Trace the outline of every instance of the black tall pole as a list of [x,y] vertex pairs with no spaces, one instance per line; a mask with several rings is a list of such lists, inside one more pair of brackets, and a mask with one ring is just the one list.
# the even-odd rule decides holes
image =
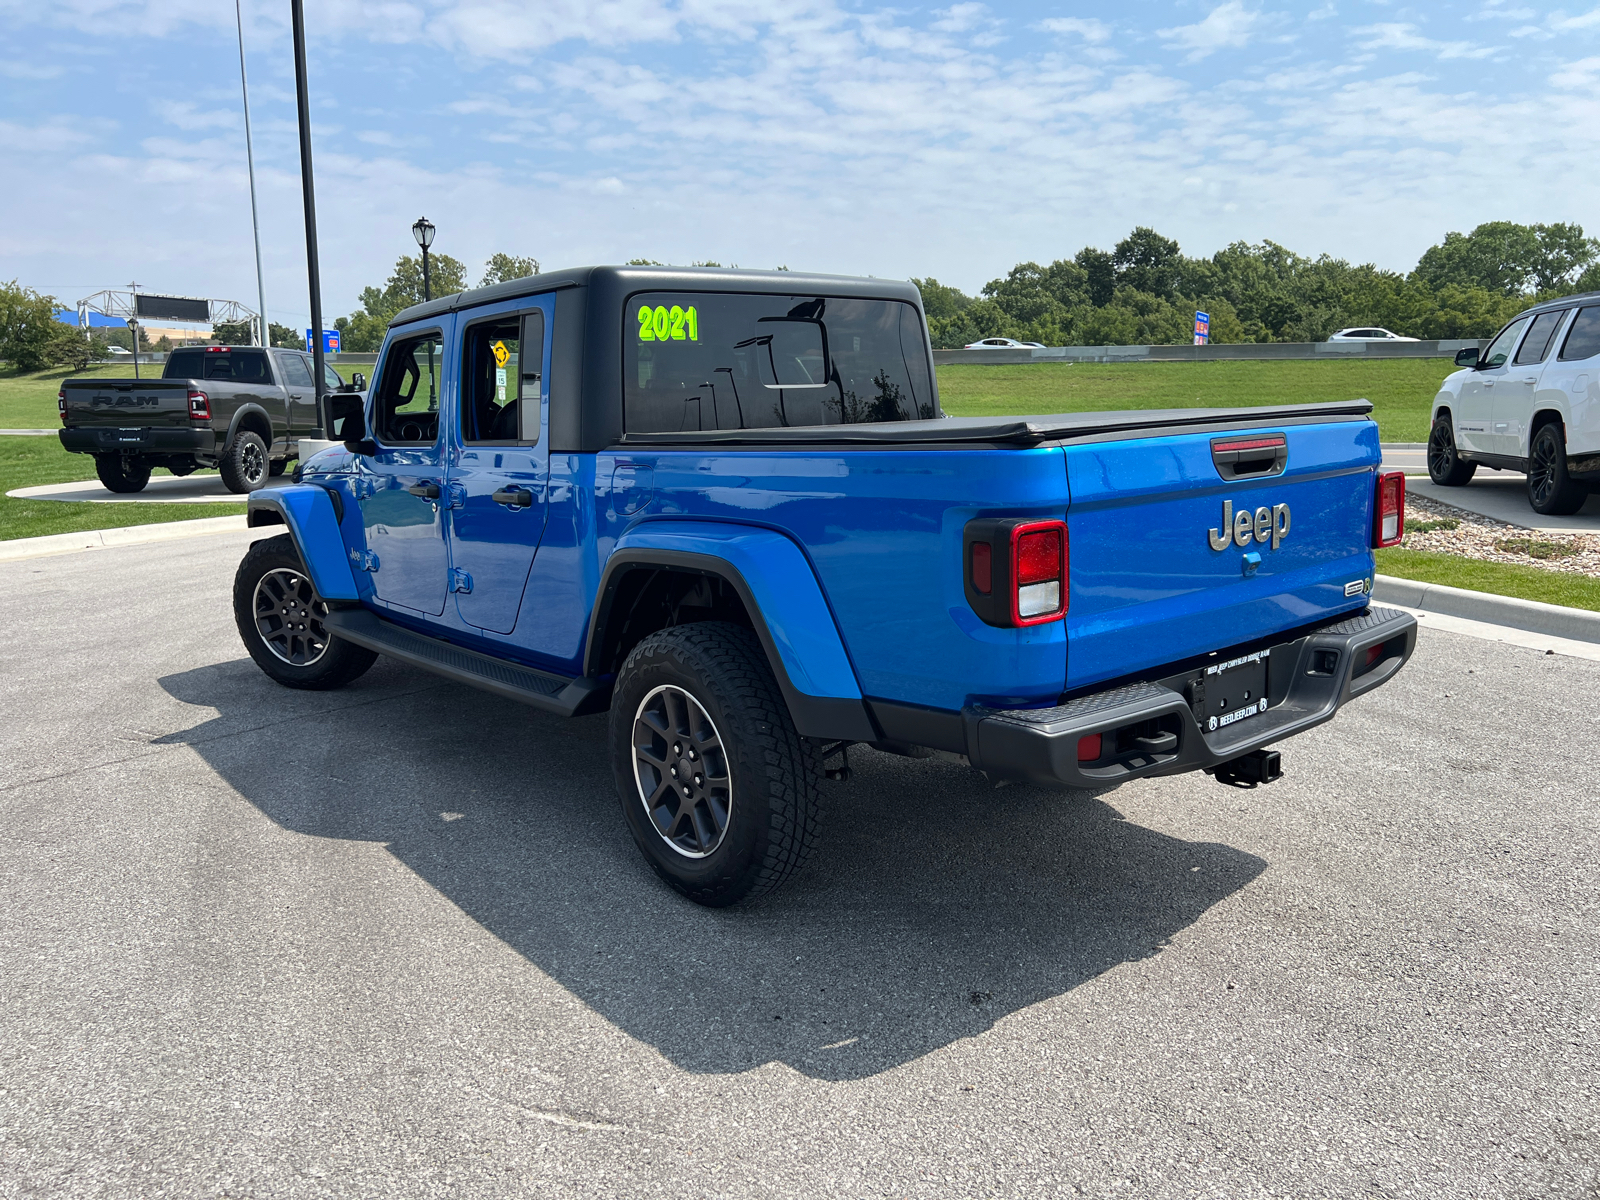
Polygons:
[[325,373],[323,326],[320,295],[320,277],[316,228],[309,105],[308,95],[303,8],[303,0],[291,0],[291,11],[296,80],[300,151],[306,235],[315,384],[319,424],[327,430],[326,407],[323,400]]
[[424,302],[431,300],[431,281],[429,259],[429,251],[427,245],[423,245],[421,249],[424,292]]

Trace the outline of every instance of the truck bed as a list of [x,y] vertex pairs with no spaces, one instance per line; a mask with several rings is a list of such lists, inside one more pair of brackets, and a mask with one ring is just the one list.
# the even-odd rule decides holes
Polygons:
[[1100,440],[1119,435],[1143,438],[1237,427],[1299,424],[1368,418],[1374,406],[1364,398],[1331,403],[1225,408],[1102,411],[1030,416],[946,418],[933,420],[736,430],[624,433],[620,443],[631,446],[730,445],[889,445],[970,444],[1039,446],[1045,444]]

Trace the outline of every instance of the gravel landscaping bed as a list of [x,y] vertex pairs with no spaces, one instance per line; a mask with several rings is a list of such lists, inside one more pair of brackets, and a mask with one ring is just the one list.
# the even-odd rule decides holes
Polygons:
[[1447,553],[1477,560],[1519,565],[1600,578],[1600,534],[1560,535],[1530,531],[1413,494],[1406,497],[1406,533],[1402,545],[1406,549]]

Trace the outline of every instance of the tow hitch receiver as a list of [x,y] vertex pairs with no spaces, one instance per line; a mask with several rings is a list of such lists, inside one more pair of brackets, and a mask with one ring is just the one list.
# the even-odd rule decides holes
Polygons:
[[1254,788],[1259,784],[1272,782],[1282,777],[1281,753],[1271,750],[1257,749],[1245,755],[1206,769],[1219,783],[1240,788]]

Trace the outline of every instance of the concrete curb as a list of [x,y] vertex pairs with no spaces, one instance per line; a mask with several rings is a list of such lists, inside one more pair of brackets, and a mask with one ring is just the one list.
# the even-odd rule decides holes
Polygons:
[[0,436],[53,436],[59,431],[55,429],[18,429],[9,428],[0,430]]
[[1375,579],[1372,596],[1375,601],[1590,643],[1600,643],[1600,613],[1393,577],[1380,574]]
[[134,545],[228,532],[243,531],[247,528],[245,514],[240,515],[176,521],[0,541],[0,562],[12,561],[85,550]]

